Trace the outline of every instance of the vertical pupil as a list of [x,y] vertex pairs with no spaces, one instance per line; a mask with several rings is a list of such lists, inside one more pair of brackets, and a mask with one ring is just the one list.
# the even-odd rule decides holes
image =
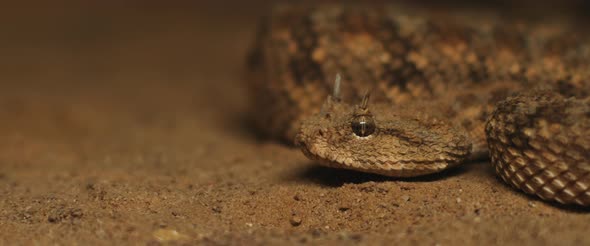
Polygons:
[[360,124],[361,128],[360,126],[360,131],[361,135],[365,135],[365,134],[367,131],[367,126],[365,121],[361,121]]

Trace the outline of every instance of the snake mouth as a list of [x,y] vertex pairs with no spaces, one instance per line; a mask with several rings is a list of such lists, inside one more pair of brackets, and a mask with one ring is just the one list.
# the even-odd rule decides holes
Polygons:
[[303,138],[301,134],[302,133],[300,133],[296,135],[294,141],[295,146],[300,148],[304,146],[306,146]]
[[313,154],[305,147],[302,147],[300,148],[304,155],[308,158],[312,160],[314,160],[318,158]]
[[309,147],[301,134],[298,134],[295,139],[295,146],[299,148],[307,158],[311,159],[315,159],[316,158],[314,154],[310,152]]
[[334,162],[330,160],[323,157],[317,153],[316,142],[316,141],[312,140],[307,136],[301,133],[296,136],[295,141],[295,146],[299,148],[301,151],[308,159],[316,161],[325,162]]

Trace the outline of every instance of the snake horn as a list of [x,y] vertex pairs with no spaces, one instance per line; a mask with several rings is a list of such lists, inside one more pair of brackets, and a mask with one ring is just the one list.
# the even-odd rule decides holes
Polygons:
[[341,81],[341,77],[340,73],[337,73],[336,76],[333,91],[332,97],[336,100],[340,100],[340,95]]
[[364,94],[363,99],[362,97],[361,108],[363,109],[367,109],[368,103],[370,96],[370,90],[367,90]]

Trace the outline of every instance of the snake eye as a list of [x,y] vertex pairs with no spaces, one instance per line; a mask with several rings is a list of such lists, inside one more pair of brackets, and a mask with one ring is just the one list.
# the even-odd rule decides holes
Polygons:
[[354,134],[360,137],[366,137],[374,133],[376,127],[373,119],[371,116],[363,115],[358,115],[360,116],[355,116],[352,120],[351,125],[352,131],[353,129]]

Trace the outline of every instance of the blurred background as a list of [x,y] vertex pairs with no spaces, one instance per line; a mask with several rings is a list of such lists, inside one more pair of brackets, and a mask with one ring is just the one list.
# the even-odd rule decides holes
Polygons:
[[[168,83],[193,83],[210,81],[212,76],[234,74],[240,69],[244,51],[251,42],[257,20],[264,15],[275,1],[127,1],[123,3],[116,1],[84,2],[74,1],[62,1],[48,3],[41,1],[29,1],[5,4],[0,11],[0,26],[2,30],[0,67],[3,84],[20,84],[24,82],[49,83],[72,83],[72,87],[81,83],[96,86],[105,82],[146,83],[164,80]],[[472,7],[496,9],[504,13],[528,13],[538,17],[557,14],[573,16],[582,16],[590,11],[590,2],[582,0],[521,0],[517,1],[503,0],[473,1],[443,0],[404,1],[411,4],[438,8],[459,7],[463,8]],[[131,75],[138,76],[133,79],[122,77]]]
[[[0,41],[0,89],[6,93],[40,93],[59,96],[69,93],[68,99],[73,100],[82,94],[86,97],[98,93],[121,94],[111,99],[133,103],[134,95],[144,92],[154,96],[154,103],[159,96],[145,91],[155,87],[155,91],[177,88],[176,92],[194,93],[194,104],[225,107],[227,98],[237,98],[237,105],[243,104],[242,83],[237,83],[243,71],[244,57],[253,39],[257,23],[275,1],[127,1],[123,3],[119,1],[60,1],[56,2],[32,1],[5,3],[0,12],[0,27],[2,34]],[[586,13],[590,13],[590,2],[582,0],[521,0],[517,1],[503,0],[473,1],[448,0],[444,1],[422,0],[418,1],[401,1],[409,4],[437,8],[486,8],[503,13],[520,15],[524,13],[537,18],[544,18],[548,15],[564,15],[582,18]],[[211,98],[205,95],[217,95]]]

